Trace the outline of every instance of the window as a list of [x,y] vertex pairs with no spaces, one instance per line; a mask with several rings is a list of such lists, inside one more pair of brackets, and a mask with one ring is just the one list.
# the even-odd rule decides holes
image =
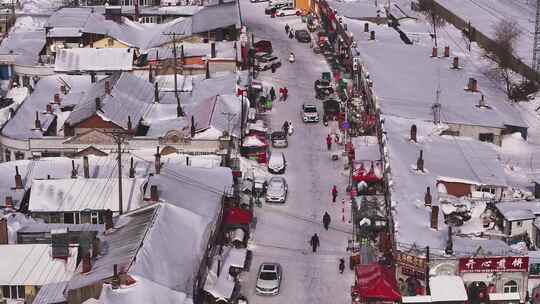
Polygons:
[[94,211],[92,212],[91,213],[91,224],[98,224],[99,222],[99,213],[95,211]]
[[24,299],[25,297],[25,290],[24,286],[2,286],[2,295],[4,298],[19,299]]
[[16,152],[15,153],[15,160],[23,160],[25,157],[24,153],[19,151],[18,151]]
[[517,221],[516,223],[517,227],[522,227],[522,221]]
[[510,280],[504,284],[504,293],[513,293],[518,292],[518,287],[517,283],[513,280]]
[[3,159],[7,162],[11,161],[11,151],[7,149],[4,150],[5,155],[5,159]]
[[77,212],[67,212],[65,213],[64,214],[64,222],[62,223],[69,224],[79,224],[80,222],[79,213]]
[[481,141],[493,143],[494,141],[494,134],[492,133],[480,133],[479,136],[479,140]]
[[531,263],[529,267],[529,274],[533,275],[537,275],[540,274],[540,264],[538,263]]

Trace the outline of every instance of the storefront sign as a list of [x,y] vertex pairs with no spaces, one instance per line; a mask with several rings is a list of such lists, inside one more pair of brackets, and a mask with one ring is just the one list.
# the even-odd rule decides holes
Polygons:
[[425,280],[425,274],[424,272],[420,272],[406,266],[402,266],[401,269],[401,273],[406,276],[411,277],[417,278],[419,280]]
[[463,273],[480,273],[503,272],[524,272],[528,271],[529,259],[528,257],[492,257],[490,258],[461,258],[459,261],[459,271]]
[[426,260],[423,258],[418,257],[401,252],[396,253],[396,259],[397,263],[408,268],[412,268],[412,270],[415,270],[421,272],[425,271],[427,265],[426,264]]

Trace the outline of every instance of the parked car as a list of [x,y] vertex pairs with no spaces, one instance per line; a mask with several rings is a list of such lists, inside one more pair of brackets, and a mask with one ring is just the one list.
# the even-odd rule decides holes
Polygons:
[[296,16],[300,15],[300,11],[293,7],[282,7],[284,8],[277,9],[275,14],[280,17],[287,16],[291,16],[296,15]]
[[257,70],[262,71],[270,69],[273,67],[277,68],[277,67],[281,66],[281,62],[279,58],[276,56],[269,54],[266,54],[256,57],[256,66]]
[[282,278],[282,272],[280,264],[276,263],[267,263],[261,263],[257,277],[256,286],[256,293],[260,295],[275,295],[279,294],[280,287]]
[[270,173],[277,174],[281,174],[285,173],[286,167],[286,160],[283,152],[279,153],[271,153],[270,156],[268,163],[268,170]]
[[254,43],[255,52],[258,53],[272,53],[273,50],[271,41],[265,40],[261,40]]
[[287,7],[291,7],[295,6],[291,3],[289,2],[285,2],[281,3],[271,4],[265,8],[265,14],[267,15],[271,15],[271,14],[276,12],[279,9]]
[[276,131],[272,133],[271,134],[271,138],[272,146],[276,148],[284,148],[288,147],[288,143],[287,136],[284,131]]
[[306,104],[306,103],[302,105],[302,115],[303,121],[304,123],[313,122],[318,122],[319,120],[319,115],[316,106],[313,104]]
[[323,79],[319,79],[314,82],[314,87],[316,94],[316,98],[321,99],[327,97],[335,92],[332,86],[330,81]]
[[272,176],[267,183],[266,196],[266,202],[273,203],[285,203],[287,196],[288,190],[288,186],[286,181],[284,177],[278,176]]
[[295,37],[299,42],[308,43],[311,41],[311,37],[308,31],[306,30],[300,29],[302,30],[296,30],[295,33]]

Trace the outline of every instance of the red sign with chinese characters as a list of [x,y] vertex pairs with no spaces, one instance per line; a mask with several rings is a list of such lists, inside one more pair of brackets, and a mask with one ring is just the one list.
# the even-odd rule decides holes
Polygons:
[[528,271],[529,259],[528,257],[491,257],[489,258],[461,258],[459,261],[459,271],[467,273],[480,273],[503,272],[524,272]]

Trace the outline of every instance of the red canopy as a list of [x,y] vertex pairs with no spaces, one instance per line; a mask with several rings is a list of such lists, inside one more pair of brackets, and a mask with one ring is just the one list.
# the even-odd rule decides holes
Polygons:
[[252,219],[252,215],[250,211],[240,208],[235,207],[229,209],[225,212],[224,221],[225,219],[225,224],[230,225],[248,225],[251,223]]
[[371,299],[376,299],[384,301],[395,301],[393,302],[401,301],[401,297],[395,277],[392,271],[384,267],[377,263],[366,265],[357,265],[355,269],[356,277],[356,284],[353,288],[353,293],[355,293],[362,298]]

